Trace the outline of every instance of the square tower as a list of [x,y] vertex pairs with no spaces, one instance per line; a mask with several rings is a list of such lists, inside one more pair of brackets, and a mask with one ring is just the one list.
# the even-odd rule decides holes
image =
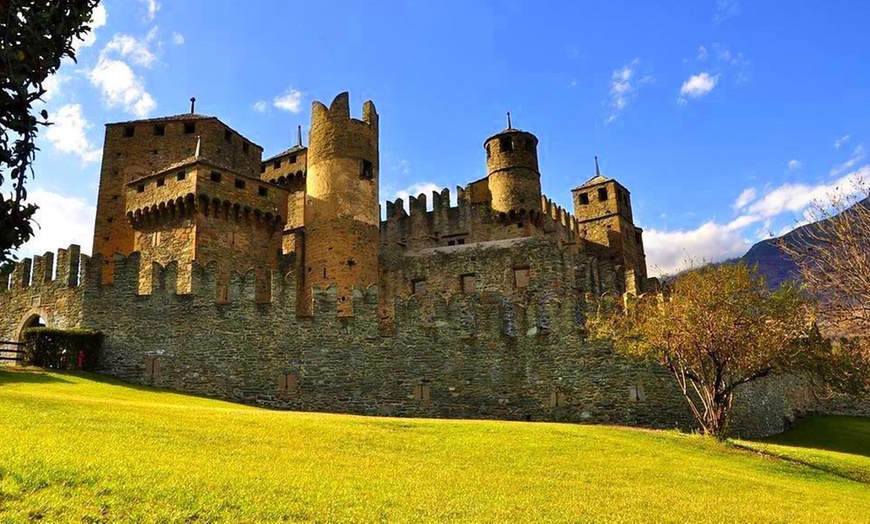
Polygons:
[[609,263],[616,275],[615,284],[618,292],[642,293],[645,289],[647,273],[642,237],[642,230],[634,225],[629,191],[617,181],[599,174],[572,190],[575,215],[580,225],[580,233],[593,247],[598,256],[605,258],[601,262]]

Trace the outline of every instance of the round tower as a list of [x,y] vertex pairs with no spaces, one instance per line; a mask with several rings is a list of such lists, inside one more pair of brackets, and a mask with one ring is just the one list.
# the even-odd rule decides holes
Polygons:
[[378,117],[374,104],[370,101],[364,102],[362,120],[351,118],[348,93],[344,92],[335,98],[329,108],[317,101],[313,102],[307,163],[306,196],[304,217],[305,235],[305,283],[309,290],[313,286],[324,288],[334,284],[337,288],[340,314],[352,314],[352,286],[365,287],[378,281],[379,231],[379,184]]
[[492,201],[492,209],[500,213],[541,211],[541,189],[537,153],[538,139],[531,133],[512,128],[509,121],[508,128],[485,141],[486,159],[488,183]]

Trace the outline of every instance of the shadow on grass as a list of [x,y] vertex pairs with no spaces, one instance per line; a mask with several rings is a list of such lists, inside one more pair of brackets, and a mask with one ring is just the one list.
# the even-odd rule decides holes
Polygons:
[[799,421],[790,429],[784,433],[767,438],[757,440],[761,442],[785,445],[797,447],[818,449],[870,457],[870,417],[828,416],[813,416]]
[[40,368],[26,367],[17,367],[5,366],[0,368],[0,386],[16,383],[72,383],[59,375],[55,372],[49,372]]

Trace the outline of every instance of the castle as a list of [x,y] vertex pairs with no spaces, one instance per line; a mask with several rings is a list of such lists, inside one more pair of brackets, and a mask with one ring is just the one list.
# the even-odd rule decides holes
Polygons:
[[[58,251],[56,271],[52,252],[18,263],[8,281],[0,279],[0,340],[21,339],[23,330],[39,321],[54,327],[89,327],[106,334],[99,371],[125,379],[204,395],[285,408],[376,414],[607,422],[662,427],[690,427],[693,422],[669,374],[658,366],[616,355],[607,344],[587,340],[584,331],[585,296],[607,292],[639,294],[649,288],[641,229],[634,225],[629,190],[596,171],[592,178],[572,190],[573,214],[542,195],[535,134],[509,127],[484,141],[486,176],[457,189],[455,206],[448,191],[409,198],[408,212],[400,199],[379,207],[379,116],[372,101],[363,103],[361,119],[352,118],[348,94],[342,93],[328,106],[313,102],[308,147],[298,144],[264,161],[262,148],[214,117],[189,114],[106,125],[92,257],[81,255],[78,246]],[[742,420],[748,435],[779,431],[795,401],[783,394],[763,403],[744,403]]]

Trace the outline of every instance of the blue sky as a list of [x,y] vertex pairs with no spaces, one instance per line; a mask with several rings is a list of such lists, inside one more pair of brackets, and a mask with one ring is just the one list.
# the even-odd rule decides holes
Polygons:
[[95,15],[94,31],[79,46],[79,63],[65,63],[51,85],[46,105],[57,125],[42,134],[31,195],[43,208],[38,217],[42,229],[21,254],[40,253],[75,241],[90,250],[104,123],[187,112],[190,96],[197,96],[197,112],[215,115],[266,148],[266,157],[294,144],[296,125],[309,126],[311,100],[329,101],[339,92],[348,90],[357,116],[365,99],[373,99],[381,116],[381,199],[469,183],[485,174],[483,139],[505,127],[505,111],[512,111],[514,126],[537,134],[544,193],[570,209],[570,189],[593,175],[593,155],[600,155],[603,174],[618,179],[632,191],[636,222],[644,228],[651,273],[673,271],[688,257],[716,260],[741,255],[753,242],[799,224],[809,202],[870,173],[865,155],[870,133],[870,74],[864,24],[870,15],[870,3],[857,1],[818,2],[719,0],[645,2],[403,1],[251,1],[243,3],[211,0],[106,0]]

